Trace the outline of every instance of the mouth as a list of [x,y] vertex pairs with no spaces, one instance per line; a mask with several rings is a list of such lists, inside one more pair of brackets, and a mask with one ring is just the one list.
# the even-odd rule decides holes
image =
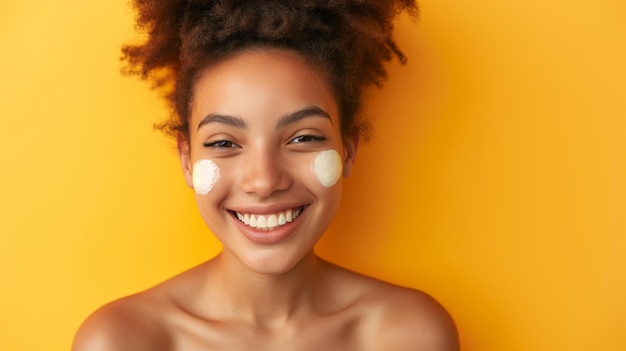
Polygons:
[[232,211],[235,217],[241,222],[247,226],[258,230],[269,231],[290,223],[298,217],[304,210],[305,206],[298,207],[275,213],[269,214],[259,214],[243,213]]

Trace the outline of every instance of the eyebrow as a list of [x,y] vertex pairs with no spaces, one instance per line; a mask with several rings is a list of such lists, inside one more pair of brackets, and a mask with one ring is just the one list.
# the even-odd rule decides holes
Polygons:
[[320,117],[327,118],[332,125],[332,120],[330,116],[327,112],[320,108],[316,106],[312,106],[283,116],[277,123],[277,128],[281,128],[287,125],[295,123],[303,119],[311,117]]
[[[328,119],[332,125],[332,120],[329,113],[316,106],[312,106],[295,112],[284,115],[277,123],[276,129],[278,129],[297,122],[306,118],[313,117],[320,117]],[[214,113],[210,113],[202,119],[198,125],[197,130],[198,130],[203,126],[210,123],[219,123],[241,129],[247,129],[248,125],[241,117],[221,114]]]
[[245,121],[240,117],[220,114],[210,113],[205,117],[201,120],[197,128],[198,131],[202,126],[211,123],[219,123],[238,128],[243,129],[247,129],[247,125]]

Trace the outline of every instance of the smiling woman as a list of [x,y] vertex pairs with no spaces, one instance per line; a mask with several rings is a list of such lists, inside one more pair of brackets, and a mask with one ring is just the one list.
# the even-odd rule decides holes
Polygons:
[[314,252],[314,247],[329,225],[338,208],[342,190],[342,178],[350,175],[357,151],[358,139],[364,130],[358,117],[362,89],[371,84],[380,84],[386,75],[382,65],[394,55],[404,60],[391,37],[391,21],[400,10],[418,11],[412,1],[306,1],[296,2],[268,1],[177,1],[135,2],[140,26],[148,30],[148,40],[143,45],[124,48],[131,70],[158,84],[174,86],[169,98],[176,116],[161,127],[176,139],[183,172],[187,185],[195,190],[197,206],[203,220],[223,245],[223,252],[206,262],[145,291],[107,304],[87,319],[76,336],[73,350],[442,350],[459,349],[454,323],[445,310],[427,294],[357,274],[320,259]]
[[[222,175],[209,196],[198,196],[197,201],[202,217],[230,253],[255,271],[269,273],[283,273],[289,271],[310,251],[332,219],[340,198],[341,186],[326,187],[318,181],[312,165],[321,151],[334,150],[340,153],[344,177],[350,173],[356,150],[354,140],[341,137],[339,116],[331,91],[312,68],[298,55],[285,50],[265,49],[245,51],[219,63],[212,64],[197,81],[189,122],[190,130],[198,131],[179,142],[181,162],[188,185],[192,187],[198,171],[190,166],[200,160],[210,160],[216,163]],[[226,118],[212,119],[200,126],[207,115],[238,116]],[[278,226],[278,220],[285,211],[285,224]]]

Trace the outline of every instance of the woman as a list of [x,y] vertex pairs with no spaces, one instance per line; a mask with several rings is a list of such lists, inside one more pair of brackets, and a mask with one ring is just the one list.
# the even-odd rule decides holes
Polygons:
[[99,309],[80,327],[72,350],[458,350],[457,334],[451,318],[437,302],[422,292],[396,286],[345,270],[317,257],[312,249],[335,215],[341,195],[341,178],[350,174],[356,155],[358,139],[365,129],[358,119],[362,89],[371,84],[379,85],[386,75],[382,65],[395,55],[403,62],[404,58],[391,38],[393,16],[404,9],[415,15],[418,7],[411,1],[135,1],[139,26],[149,33],[144,44],[123,49],[130,70],[172,93],[167,96],[176,114],[161,127],[177,141],[185,181],[196,193],[197,205],[205,223],[223,244],[223,251],[211,260],[143,292],[115,301]]

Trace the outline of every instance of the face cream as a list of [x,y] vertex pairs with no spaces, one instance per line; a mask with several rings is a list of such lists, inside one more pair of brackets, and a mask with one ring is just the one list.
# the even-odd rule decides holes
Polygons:
[[324,187],[331,187],[337,182],[341,175],[342,171],[342,161],[339,153],[335,150],[328,150],[326,151],[320,152],[313,162],[312,169],[317,178]]
[[204,195],[210,192],[214,185],[220,177],[220,171],[218,166],[213,161],[205,159],[206,160],[199,160],[194,163],[192,176],[194,189],[197,194]]

